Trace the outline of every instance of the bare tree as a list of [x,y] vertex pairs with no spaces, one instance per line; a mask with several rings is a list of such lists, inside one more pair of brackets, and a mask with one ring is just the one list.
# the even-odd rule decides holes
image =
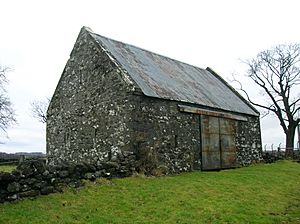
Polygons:
[[31,103],[31,108],[33,116],[33,117],[37,118],[39,122],[44,123],[48,122],[47,121],[47,111],[50,101],[50,99],[48,98],[45,100],[36,100]]
[[290,44],[288,45],[279,45],[270,50],[263,51],[258,54],[256,58],[246,62],[248,68],[247,76],[261,89],[263,94],[268,99],[263,103],[256,102],[251,99],[246,91],[241,86],[240,90],[244,92],[247,97],[249,102],[255,106],[260,107],[268,113],[272,113],[276,115],[285,134],[286,138],[286,156],[290,158],[293,154],[295,132],[300,120],[299,116],[300,104],[300,89],[298,85],[300,84],[300,44]]
[[0,130],[6,133],[7,128],[16,123],[15,114],[10,101],[7,95],[5,87],[8,81],[6,77],[6,73],[11,70],[9,68],[4,66],[4,67],[0,65]]

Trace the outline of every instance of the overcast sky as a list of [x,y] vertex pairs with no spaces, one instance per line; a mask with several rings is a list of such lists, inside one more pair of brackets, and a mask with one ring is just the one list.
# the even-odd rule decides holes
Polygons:
[[[224,78],[229,80],[233,71],[255,95],[258,91],[243,78],[246,67],[241,61],[254,57],[261,51],[281,43],[300,42],[300,31],[299,27],[300,15],[300,0],[285,0],[281,1],[271,0],[248,1],[232,0],[212,0],[208,1],[194,0],[155,0],[143,1],[139,0],[75,1],[30,1],[0,0],[0,64],[11,66],[14,70],[7,75],[10,82],[7,89],[17,115],[18,124],[8,130],[8,138],[1,137],[1,141],[5,143],[0,145],[0,151],[10,152],[23,151],[45,151],[45,127],[31,116],[30,103],[35,100],[51,97],[57,84],[79,32],[82,26],[88,26],[95,32],[101,35],[127,43],[176,59],[202,68],[211,67]],[[284,143],[284,137],[276,119],[271,117],[262,119],[263,144],[275,144]]]

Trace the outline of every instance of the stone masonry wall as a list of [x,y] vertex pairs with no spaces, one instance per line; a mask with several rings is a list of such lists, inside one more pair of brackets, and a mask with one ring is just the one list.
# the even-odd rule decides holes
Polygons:
[[141,170],[147,173],[153,174],[160,173],[170,173],[195,170],[199,170],[201,167],[200,152],[200,140],[199,115],[178,112],[178,102],[170,101],[142,96],[136,96],[133,100],[133,105],[131,127],[132,132],[131,137],[132,138],[134,151],[137,157],[137,171]]
[[[128,127],[132,130],[130,135],[132,140],[134,151],[137,161],[137,171],[141,170],[151,174],[170,173],[195,170],[201,170],[201,144],[200,121],[200,116],[195,114],[179,112],[178,107],[179,102],[173,101],[167,101],[162,99],[150,98],[142,95],[132,98],[131,102],[132,112],[131,121]],[[262,161],[262,153],[260,131],[259,118],[250,116],[243,115],[247,117],[248,121],[237,121],[236,135],[237,161],[237,166],[243,166]]]
[[247,116],[248,120],[247,122],[239,121],[237,126],[236,137],[237,156],[237,160],[240,166],[243,166],[258,162],[260,162],[263,160],[262,156],[262,152],[261,133],[260,128],[259,117],[257,117]]
[[51,102],[48,110],[47,127],[47,152],[50,164],[58,164],[66,162],[85,162],[90,163],[110,161],[116,161],[128,165],[133,166],[135,158],[131,151],[129,131],[127,126],[127,122],[130,118],[128,113],[130,92],[135,88],[123,80],[119,69],[103,49],[98,46],[86,31],[82,31],[79,36],[64,70]]

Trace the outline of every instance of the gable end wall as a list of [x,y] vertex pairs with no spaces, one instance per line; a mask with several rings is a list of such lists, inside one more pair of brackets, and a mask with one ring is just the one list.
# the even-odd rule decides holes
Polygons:
[[96,163],[100,161],[115,161],[120,158],[134,161],[135,158],[132,156],[130,142],[129,130],[127,125],[130,118],[128,111],[130,110],[129,98],[133,89],[122,78],[120,70],[103,49],[100,48],[89,35],[89,33],[83,30],[79,35],[55,92],[53,96],[48,110],[47,129],[47,153],[49,157],[50,164],[57,164],[67,162],[77,162]]

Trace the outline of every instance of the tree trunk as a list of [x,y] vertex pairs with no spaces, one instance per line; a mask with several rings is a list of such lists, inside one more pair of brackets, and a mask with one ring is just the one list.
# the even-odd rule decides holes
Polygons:
[[286,134],[286,149],[285,154],[286,158],[293,158],[294,143],[295,131],[297,126],[291,125],[293,126],[289,126]]

